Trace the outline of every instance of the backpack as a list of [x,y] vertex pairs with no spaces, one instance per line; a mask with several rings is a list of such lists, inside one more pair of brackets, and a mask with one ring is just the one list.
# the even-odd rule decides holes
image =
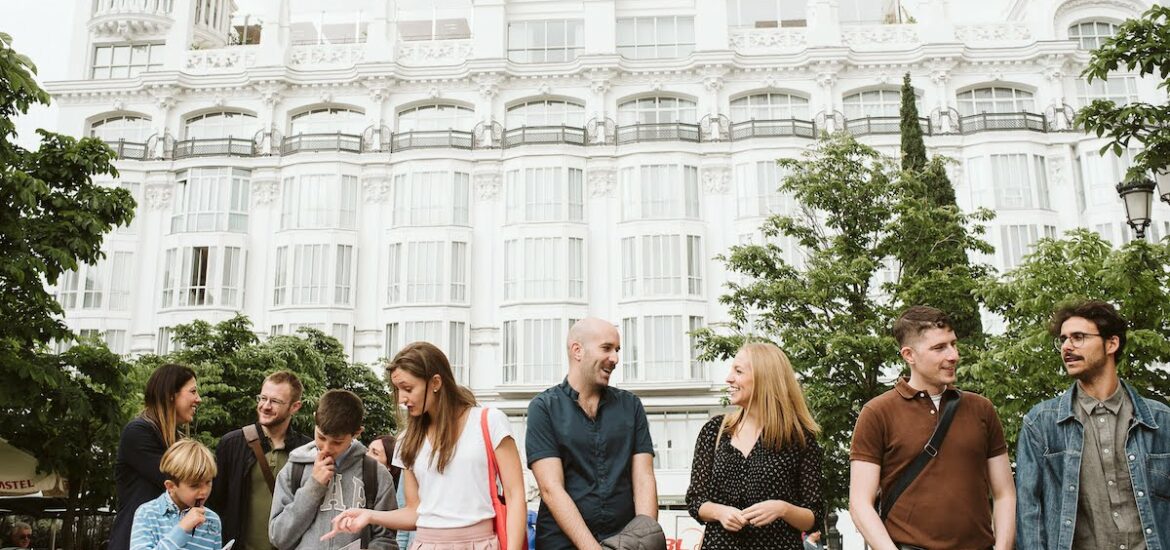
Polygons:
[[[378,469],[383,467],[374,459],[367,455],[363,455],[362,472],[362,477],[365,496],[365,508],[373,510],[377,499],[378,485]],[[291,494],[294,495],[300,488],[306,463],[298,462],[292,464],[291,479]],[[372,526],[368,525],[361,531],[361,548],[368,548],[372,533]]]

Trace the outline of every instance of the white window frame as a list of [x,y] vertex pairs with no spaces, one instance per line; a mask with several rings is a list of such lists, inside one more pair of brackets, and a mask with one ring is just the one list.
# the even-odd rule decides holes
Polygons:
[[582,222],[584,214],[584,185],[583,170],[576,168],[566,168],[550,166],[510,170],[505,173],[505,223],[572,222]]
[[90,74],[91,79],[98,80],[110,79],[133,78],[138,76],[143,72],[162,70],[165,43],[133,43],[99,44],[94,46]]
[[280,230],[307,229],[336,229],[353,230],[357,228],[358,197],[359,189],[358,178],[354,176],[333,174],[308,174],[284,178],[281,196]]
[[563,345],[564,336],[568,329],[568,321],[561,318],[529,318],[504,321],[502,331],[502,353],[504,369],[503,384],[530,385],[545,385],[554,384],[563,379],[567,366]]
[[651,16],[618,18],[616,28],[616,52],[627,59],[667,59],[689,57],[695,48],[695,17],[690,15],[669,15],[665,16]]
[[641,315],[622,317],[624,350],[624,380],[628,382],[644,382],[648,383],[663,382],[697,381],[706,380],[706,366],[698,361],[693,338],[686,333],[694,327],[704,327],[703,318],[699,316],[669,315]]
[[808,97],[785,92],[766,92],[752,94],[734,99],[730,103],[731,122],[738,122],[752,120],[811,120],[809,101]]
[[474,110],[465,106],[453,104],[438,103],[416,106],[400,110],[397,115],[397,133],[420,131],[444,131],[451,130],[468,132],[473,129],[476,123]]
[[[553,63],[574,61],[584,50],[584,28],[583,19],[557,19],[551,20],[516,21],[508,24],[508,47],[507,56],[510,61],[520,63]],[[554,30],[559,30],[561,40],[555,44],[549,40]]]
[[622,221],[659,219],[689,219],[696,220],[701,218],[698,176],[698,170],[696,166],[682,164],[672,164],[629,166],[619,171],[619,184],[622,196]]
[[323,306],[348,307],[353,305],[357,271],[356,267],[357,247],[350,243],[310,243],[284,244],[276,248],[274,267],[273,307]]
[[629,236],[621,239],[621,261],[622,299],[633,299],[664,296],[704,296],[703,274],[706,262],[701,235],[669,233]]
[[363,111],[344,107],[319,107],[290,116],[290,136],[306,134],[338,134],[361,135],[369,124]]
[[1081,22],[1070,26],[1068,30],[1069,39],[1077,42],[1080,49],[1087,50],[1094,50],[1100,47],[1106,40],[1115,36],[1119,26],[1109,21],[1093,20]]
[[504,300],[509,302],[520,301],[584,301],[585,255],[584,239],[577,237],[548,236],[507,239],[504,243]]
[[508,107],[505,117],[505,125],[508,129],[526,127],[561,126],[580,128],[585,128],[585,106],[580,103],[564,100],[543,99],[527,101]]
[[747,28],[806,27],[808,17],[807,10],[808,0],[727,0],[727,11],[728,25],[732,28]]
[[90,123],[89,135],[109,143],[116,143],[120,141],[131,143],[145,143],[154,132],[150,117],[134,115],[117,115],[103,118]]
[[231,232],[246,233],[248,229],[248,217],[250,185],[250,171],[238,168],[217,167],[213,168],[192,168],[178,173],[170,229],[172,234],[190,232]]
[[686,98],[667,96],[649,96],[629,100],[622,103],[618,106],[618,125],[627,126],[637,124],[650,124],[681,123],[694,124],[697,120],[697,106],[695,102]]
[[471,251],[468,241],[434,239],[430,240],[409,240],[392,242],[388,244],[386,303],[390,305],[413,304],[469,304]]
[[986,113],[991,114],[997,113],[1004,114],[1027,112],[1035,114],[1036,108],[1034,94],[1026,90],[1004,86],[986,86],[964,91],[957,94],[957,107],[961,116],[968,116]]
[[849,120],[884,117],[899,117],[901,102],[901,91],[897,89],[883,89],[866,90],[853,93],[846,96],[841,100],[845,118]]
[[771,160],[735,164],[735,173],[737,218],[765,217],[778,214],[790,214],[794,212],[796,204],[790,194],[780,190],[781,182],[792,172]]
[[261,128],[258,118],[253,114],[237,111],[216,111],[199,114],[186,119],[184,125],[184,139],[222,139],[231,138],[252,140]]
[[169,247],[164,252],[161,308],[222,307],[242,307],[244,290],[243,285],[246,275],[246,251],[239,247],[214,245],[202,246]]
[[417,171],[409,173],[396,175],[393,180],[393,193],[392,226],[396,227],[441,226],[445,225],[464,226],[470,225],[469,213],[470,189],[470,176],[467,172],[451,171]]

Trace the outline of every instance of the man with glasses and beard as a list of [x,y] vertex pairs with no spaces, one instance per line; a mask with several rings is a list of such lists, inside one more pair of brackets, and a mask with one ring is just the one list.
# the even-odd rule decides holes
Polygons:
[[217,473],[207,506],[218,511],[223,523],[223,541],[235,540],[235,550],[269,550],[273,548],[268,535],[268,526],[274,488],[275,475],[288,461],[289,451],[309,443],[311,438],[290,429],[291,418],[301,407],[302,383],[292,372],[280,371],[267,376],[257,397],[257,423],[224,434],[216,449]]
[[1131,385],[1119,379],[1117,366],[1125,347],[1128,325],[1111,304],[1096,299],[1067,304],[1054,313],[1049,329],[1068,375],[1075,381],[1061,396],[1037,404],[1025,417],[1020,430],[1017,455],[1018,521],[1018,548],[1042,550],[1080,548],[1132,550],[1156,550],[1170,545],[1170,407],[1140,396]]

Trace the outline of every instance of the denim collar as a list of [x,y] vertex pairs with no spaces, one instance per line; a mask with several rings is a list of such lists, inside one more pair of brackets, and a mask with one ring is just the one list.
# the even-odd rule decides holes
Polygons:
[[[1129,394],[1134,413],[1134,422],[1150,429],[1157,430],[1158,426],[1145,400],[1124,380],[1119,380],[1120,386]],[[1061,395],[1058,409],[1063,414],[1056,420],[1059,424],[1075,418],[1074,408],[1078,384],[1074,381],[1068,390]]]

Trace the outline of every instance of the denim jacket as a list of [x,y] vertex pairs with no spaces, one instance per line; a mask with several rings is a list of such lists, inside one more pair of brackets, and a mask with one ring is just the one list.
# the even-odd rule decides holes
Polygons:
[[[1083,427],[1074,414],[1074,386],[1060,396],[1038,404],[1025,416],[1019,434],[1017,458],[1017,548],[1024,550],[1069,550],[1072,545],[1077,511],[1083,441]],[[1133,403],[1134,417],[1128,429],[1125,450],[1142,529],[1149,550],[1170,550],[1170,408],[1158,402],[1142,398],[1129,384],[1121,382]]]

